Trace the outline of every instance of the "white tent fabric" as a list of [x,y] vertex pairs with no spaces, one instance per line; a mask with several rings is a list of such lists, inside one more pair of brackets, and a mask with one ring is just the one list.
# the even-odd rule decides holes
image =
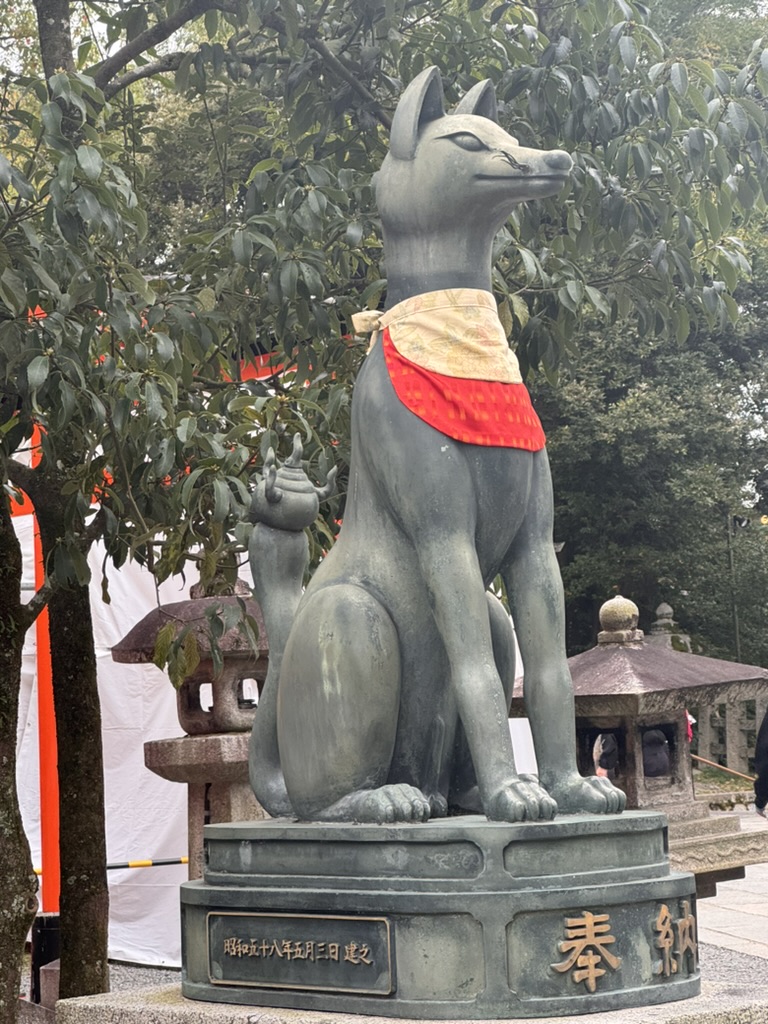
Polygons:
[[[102,718],[108,863],[186,856],[187,852],[186,786],[163,780],[144,767],[143,748],[144,741],[183,735],[176,716],[174,691],[166,675],[151,665],[125,665],[112,662],[110,650],[156,603],[154,584],[149,574],[132,564],[110,572],[111,605],[102,602],[100,580],[103,552],[94,549],[89,559],[93,573],[92,601]],[[109,957],[137,963],[173,966],[180,965],[179,886],[187,877],[186,865],[109,871],[110,903]],[[35,638],[34,628],[27,634],[20,699],[17,778],[23,818],[35,866],[41,866]],[[14,519],[25,555],[25,584],[32,588],[32,516]],[[163,603],[181,600],[188,594],[177,582],[163,585],[161,596]]]

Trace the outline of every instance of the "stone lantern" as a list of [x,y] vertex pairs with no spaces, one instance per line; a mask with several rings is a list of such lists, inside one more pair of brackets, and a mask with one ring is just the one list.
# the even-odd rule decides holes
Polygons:
[[[152,609],[112,650],[113,660],[125,663],[151,663],[158,634],[168,621],[193,629],[201,661],[177,691],[177,712],[184,737],[148,741],[144,745],[145,764],[150,770],[168,780],[188,784],[189,879],[202,877],[203,833],[204,824],[259,819],[267,816],[253,795],[248,778],[248,743],[257,701],[245,693],[246,679],[260,692],[267,674],[268,644],[260,606],[248,596],[248,587],[238,581],[234,595],[219,597],[198,597]],[[236,626],[224,633],[218,642],[223,664],[220,672],[216,673],[211,649],[208,616],[212,610],[223,609],[242,600],[247,613],[259,627],[259,650],[256,654]],[[206,687],[210,692],[210,708],[202,698]]]
[[[569,659],[575,697],[578,762],[582,774],[596,774],[601,749],[606,773],[627,793],[627,808],[663,811],[669,819],[670,864],[676,870],[694,872],[699,896],[714,895],[716,882],[744,876],[744,864],[768,861],[768,833],[741,833],[738,815],[712,816],[707,805],[696,801],[693,785],[692,764],[687,733],[687,707],[721,703],[731,703],[768,695],[768,670],[682,652],[682,644],[647,638],[638,627],[638,606],[620,595],[605,603],[600,611],[601,630],[596,647]],[[510,714],[516,716],[524,715],[521,679],[517,680]]]

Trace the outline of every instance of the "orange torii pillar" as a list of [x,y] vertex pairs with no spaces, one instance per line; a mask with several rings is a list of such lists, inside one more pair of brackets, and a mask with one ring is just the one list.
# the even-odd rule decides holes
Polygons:
[[[59,801],[57,763],[57,737],[53,693],[48,612],[46,607],[39,615],[35,623],[40,792],[41,848],[42,863],[41,908],[44,913],[58,913],[60,892],[59,829]],[[45,571],[39,530],[35,519],[34,538],[35,586],[38,590],[45,581]],[[22,504],[12,504],[13,516],[34,515],[34,507],[25,494]],[[36,430],[33,440],[33,465],[39,460],[39,434]]]

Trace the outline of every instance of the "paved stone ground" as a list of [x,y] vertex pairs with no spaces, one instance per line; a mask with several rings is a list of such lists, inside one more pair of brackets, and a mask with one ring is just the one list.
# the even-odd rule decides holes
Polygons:
[[[739,811],[742,830],[765,833],[766,857],[764,863],[747,866],[745,879],[718,884],[716,896],[699,902],[697,907],[699,941],[704,944],[768,960],[768,820],[762,818],[753,811],[743,810]],[[768,979],[768,965],[765,965],[765,978]]]

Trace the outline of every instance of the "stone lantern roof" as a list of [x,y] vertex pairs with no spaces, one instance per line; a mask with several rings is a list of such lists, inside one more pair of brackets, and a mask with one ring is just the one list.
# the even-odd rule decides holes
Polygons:
[[[169,622],[174,622],[180,631],[186,625],[192,627],[203,661],[209,655],[211,648],[208,612],[235,605],[242,599],[247,613],[256,621],[259,629],[259,647],[262,652],[268,652],[268,643],[261,609],[246,590],[246,597],[239,594],[217,597],[200,597],[155,607],[129,631],[111,650],[113,661],[124,663],[152,663],[158,632]],[[234,627],[224,633],[219,642],[220,651],[227,658],[240,658],[255,661],[255,657],[246,637],[238,628]]]
[[[663,633],[671,634],[673,630],[658,630],[647,638],[637,627],[638,609],[634,603],[621,596],[617,596],[604,604],[600,611],[601,630],[596,647],[569,659],[578,714],[588,714],[592,711],[604,714],[634,715],[682,710],[693,704],[703,705],[739,701],[768,695],[768,669],[684,652],[665,642]],[[661,606],[657,611],[660,623],[674,625],[670,606]],[[519,678],[514,689],[516,698],[522,694]]]

